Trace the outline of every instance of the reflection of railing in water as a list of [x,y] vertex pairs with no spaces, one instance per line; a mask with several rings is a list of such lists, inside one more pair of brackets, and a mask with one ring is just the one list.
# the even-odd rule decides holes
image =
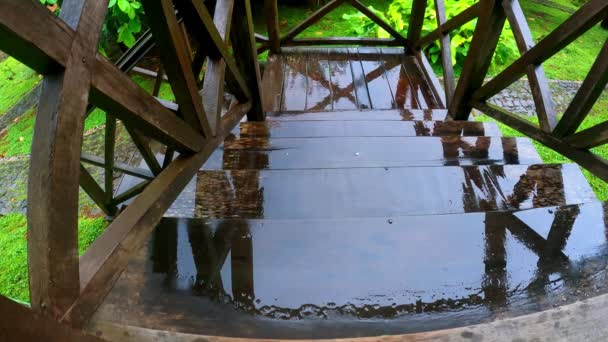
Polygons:
[[[237,219],[229,220],[182,220],[188,224],[187,234],[196,267],[196,278],[185,291],[191,291],[193,295],[208,297],[219,303],[233,306],[246,313],[276,319],[307,319],[335,317],[366,319],[384,319],[419,313],[445,313],[467,309],[486,308],[493,312],[502,312],[508,309],[512,302],[526,298],[530,301],[551,296],[553,292],[546,290],[554,281],[561,281],[563,287],[575,291],[583,289],[580,283],[590,277],[589,271],[580,266],[589,263],[598,263],[597,272],[604,271],[608,251],[597,250],[600,254],[590,256],[580,260],[571,260],[563,252],[575,223],[581,212],[578,205],[557,208],[553,211],[551,225],[546,239],[518,217],[518,213],[492,212],[485,214],[485,240],[484,255],[485,275],[480,279],[479,290],[465,297],[442,298],[432,301],[417,300],[410,303],[399,303],[397,299],[392,305],[377,305],[372,302],[368,304],[303,303],[296,307],[286,307],[258,301],[253,280],[255,271],[253,261],[255,232],[251,231],[248,220]],[[508,259],[506,254],[507,232],[538,257],[536,270],[532,272],[530,280],[526,285],[513,288],[508,284]],[[174,224],[180,225],[181,220],[167,222],[159,227],[154,243],[163,246],[154,248],[152,259],[155,264],[176,265],[177,238]],[[230,254],[231,291],[227,290],[220,273],[225,264]],[[154,271],[172,276],[170,266],[155,267]],[[175,234],[168,240],[167,234]],[[276,286],[289,286],[285,283]],[[604,213],[608,210],[604,204]]]

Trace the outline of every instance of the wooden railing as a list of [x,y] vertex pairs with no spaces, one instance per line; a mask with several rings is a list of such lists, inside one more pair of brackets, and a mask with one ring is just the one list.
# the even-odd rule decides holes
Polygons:
[[[260,81],[250,0],[217,0],[214,8],[209,8],[201,1],[179,0],[142,0],[151,28],[115,65],[96,51],[109,0],[64,0],[60,17],[52,14],[36,0],[0,0],[0,49],[45,76],[35,125],[28,190],[28,261],[32,309],[76,326],[83,324],[94,311],[126,265],[130,252],[141,245],[169,207],[204,162],[245,114],[252,120],[265,120],[261,104]],[[106,230],[79,259],[78,254],[78,207],[79,185],[106,214],[115,218]],[[104,157],[81,154],[84,120],[95,106],[106,112]],[[159,49],[162,64],[152,94],[148,94],[126,75],[154,45]],[[115,163],[114,153],[118,120],[122,122],[150,170]],[[141,178],[143,182],[120,194],[114,195],[113,171]],[[177,104],[156,99],[162,80],[166,77],[172,88]],[[103,187],[98,184],[82,163],[103,167],[105,172]],[[159,162],[150,145],[153,139],[166,147],[165,159]],[[236,102],[222,115],[225,88],[235,96]],[[134,199],[124,210],[118,211],[118,205],[129,199]],[[11,304],[0,301],[0,309],[9,309]],[[206,70],[203,80],[198,78],[205,62]],[[190,47],[191,42],[197,47],[194,56]]]

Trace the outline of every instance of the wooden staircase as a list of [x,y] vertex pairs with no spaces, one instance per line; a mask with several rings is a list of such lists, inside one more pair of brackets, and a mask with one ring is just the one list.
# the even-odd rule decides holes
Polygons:
[[[273,111],[266,122],[242,122],[201,168],[192,187],[174,204],[181,208],[194,204],[194,210],[174,211],[175,218],[164,218],[151,240],[137,253],[91,321],[90,330],[111,336],[156,331],[177,331],[176,340],[189,341],[200,335],[279,339],[356,337],[407,333],[455,327],[538,311],[562,303],[562,291],[551,288],[557,274],[566,289],[591,294],[598,284],[591,279],[606,266],[605,252],[597,253],[597,247],[607,240],[604,207],[596,198],[577,164],[545,165],[529,139],[504,137],[494,123],[444,121],[445,109],[416,108],[322,111]],[[279,89],[282,107],[291,102],[283,96],[301,94],[310,105],[310,88],[292,89],[312,82],[316,75],[288,72]],[[366,83],[369,99],[380,84]],[[265,83],[278,68],[271,64],[266,70]],[[581,260],[596,268],[582,270]],[[417,72],[406,67],[400,77]],[[297,55],[283,57],[293,65]],[[422,104],[415,95],[410,103]]]

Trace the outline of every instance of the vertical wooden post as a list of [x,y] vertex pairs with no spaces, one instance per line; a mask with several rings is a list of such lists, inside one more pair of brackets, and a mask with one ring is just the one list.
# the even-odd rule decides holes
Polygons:
[[28,259],[30,294],[32,308],[60,318],[80,294],[78,247],[78,184],[75,180],[80,179],[80,159],[84,121],[87,110],[92,70],[96,58],[98,42],[107,7],[107,0],[65,0],[60,17],[72,28],[77,30],[65,68],[45,76],[35,125],[28,188]]
[[478,20],[469,50],[453,99],[449,108],[448,115],[457,120],[467,120],[472,109],[470,102],[472,98],[473,93],[482,86],[483,82],[491,63],[502,30],[506,19],[506,15],[500,0],[481,0],[480,4],[481,6]]
[[[445,34],[442,33],[440,40],[441,55],[444,78],[444,85],[446,97],[446,106],[450,106],[455,90],[455,81],[454,70],[452,62],[451,41],[449,33]],[[447,20],[444,0],[435,0],[435,8],[438,27],[444,24]]]
[[269,48],[271,53],[278,54],[280,51],[280,32],[279,25],[278,0],[265,0],[265,13],[268,33],[269,41]]
[[260,71],[257,58],[257,53],[250,0],[236,0],[233,13],[234,27],[231,31],[231,37],[234,54],[239,68],[246,81],[250,91],[252,108],[247,115],[249,121],[261,121],[265,120],[265,114],[262,107],[261,84],[261,80]]
[[412,46],[416,46],[420,38],[426,10],[427,0],[413,0],[412,10],[408,27],[407,38]]

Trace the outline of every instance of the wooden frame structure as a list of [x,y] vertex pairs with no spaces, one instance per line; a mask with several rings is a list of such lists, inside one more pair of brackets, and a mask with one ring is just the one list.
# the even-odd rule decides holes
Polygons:
[[[445,92],[435,83],[434,92],[452,120],[467,120],[474,107],[520,131],[577,162],[602,179],[608,182],[608,162],[589,150],[608,142],[608,122],[579,132],[579,127],[608,83],[608,40],[604,45],[581,88],[561,119],[556,117],[542,63],[608,16],[608,1],[591,0],[549,35],[535,44],[518,0],[482,0],[450,19],[446,17],[444,0],[414,0],[407,36],[402,35],[357,0],[332,0],[281,37],[277,1],[265,0],[264,7],[267,14],[268,37],[254,34],[250,0],[216,0],[213,8],[208,8],[210,2],[191,0],[142,0],[146,13],[153,18],[150,28],[115,65],[96,52],[109,0],[65,0],[60,17],[56,17],[36,0],[0,0],[0,48],[45,76],[35,127],[28,194],[28,253],[32,310],[79,328],[89,318],[124,268],[132,251],[140,246],[178,195],[228,133],[245,115],[252,121],[264,120],[257,54],[267,50],[278,55],[282,47],[320,45],[402,46],[408,54],[415,56],[426,73],[435,75],[421,50],[433,41],[440,40]],[[388,32],[391,39],[347,38],[299,39],[298,35],[342,4],[350,4]],[[79,185],[108,216],[115,217],[111,224],[82,257],[78,258],[78,197]],[[487,102],[488,99],[526,74],[530,83],[539,119],[539,127]],[[84,121],[94,105],[107,112],[104,157],[82,154],[82,134]],[[508,20],[513,29],[521,56],[504,71],[485,84],[485,79],[504,24]],[[471,20],[477,20],[476,30],[460,79],[456,85],[451,57],[450,32]],[[162,68],[155,74],[156,82],[153,93],[148,95],[126,75],[155,44],[160,48]],[[136,168],[113,161],[118,120],[123,123],[149,169]],[[113,194],[113,175],[115,171],[142,178],[142,183],[118,195]],[[438,28],[423,36],[422,29],[427,1],[434,1]],[[176,104],[156,99],[162,81],[166,78],[175,92]],[[102,188],[82,164],[104,167],[105,178]],[[159,161],[150,146],[152,139],[166,146],[164,159]],[[225,89],[237,98],[226,113],[221,115]],[[122,211],[117,207],[130,198],[135,200]],[[12,307],[0,297],[0,309]],[[205,77],[201,80],[200,73],[206,63]]]

